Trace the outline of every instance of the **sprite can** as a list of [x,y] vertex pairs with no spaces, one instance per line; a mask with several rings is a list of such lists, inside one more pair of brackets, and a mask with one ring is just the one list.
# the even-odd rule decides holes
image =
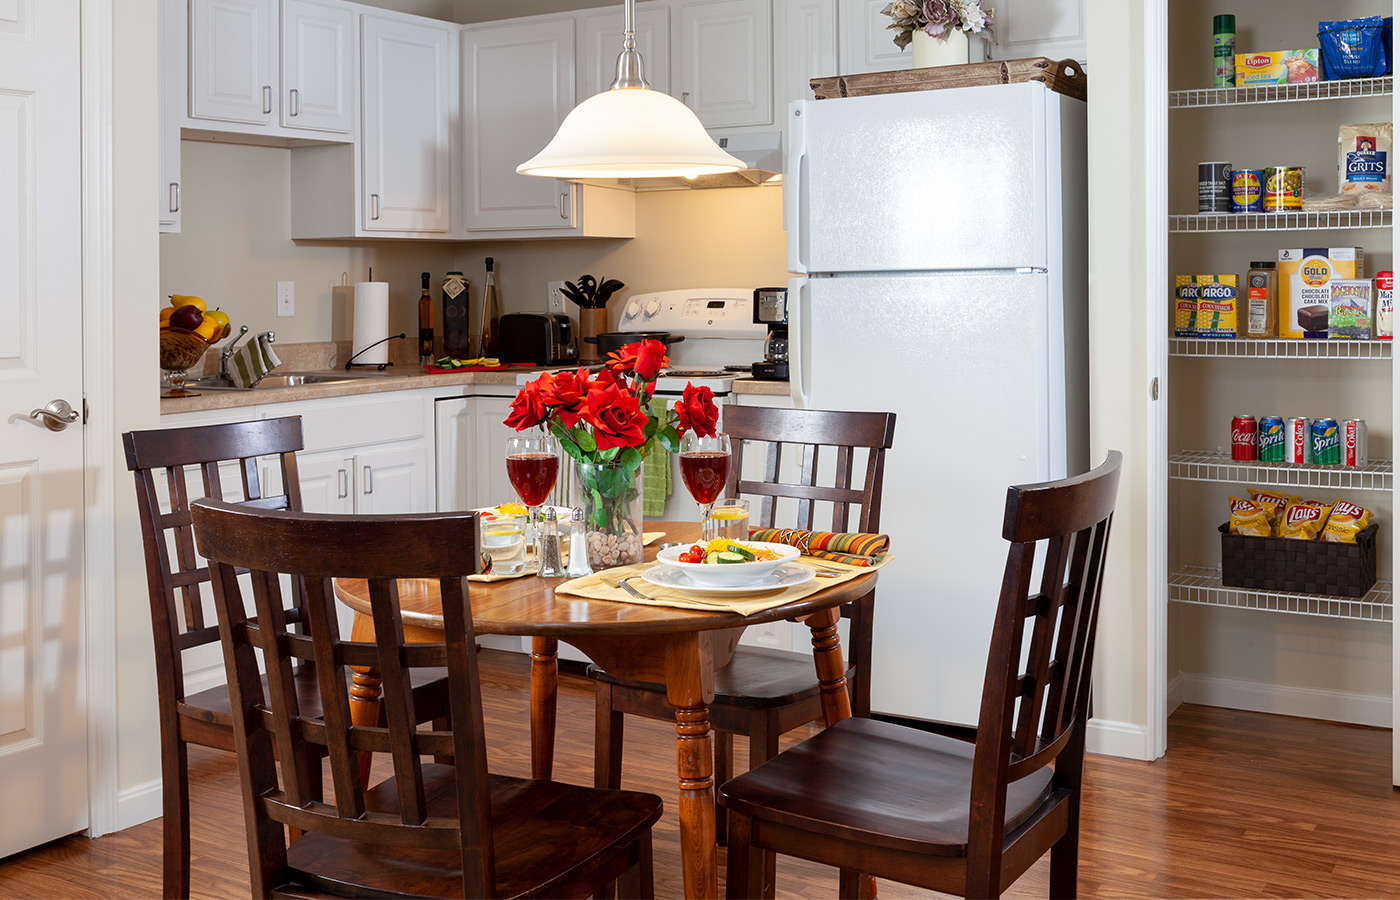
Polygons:
[[1259,462],[1282,463],[1285,459],[1286,439],[1283,417],[1270,415],[1259,417],[1257,429],[1258,457]]
[[1341,436],[1337,421],[1332,418],[1316,418],[1311,425],[1310,440],[1313,465],[1336,466],[1341,464]]

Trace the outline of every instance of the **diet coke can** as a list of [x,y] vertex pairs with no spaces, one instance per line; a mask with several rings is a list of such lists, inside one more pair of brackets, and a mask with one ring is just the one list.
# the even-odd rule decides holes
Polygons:
[[1306,417],[1291,417],[1285,420],[1285,433],[1286,441],[1285,462],[1297,464],[1306,464],[1311,462],[1309,431],[1310,420]]
[[1254,416],[1247,415],[1237,415],[1232,420],[1231,428],[1232,434],[1232,459],[1238,461],[1255,461],[1257,457],[1257,422]]
[[1364,467],[1368,464],[1367,427],[1364,419],[1347,419],[1342,424],[1342,465],[1348,467]]

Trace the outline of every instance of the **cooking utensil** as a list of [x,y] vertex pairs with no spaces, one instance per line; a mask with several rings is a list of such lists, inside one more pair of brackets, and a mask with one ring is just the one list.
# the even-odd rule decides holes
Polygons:
[[673,335],[669,332],[659,331],[643,331],[639,332],[604,332],[592,337],[584,337],[585,342],[598,345],[600,358],[605,358],[611,353],[619,351],[625,346],[629,344],[649,339],[656,340],[668,345],[684,341],[684,335]]
[[625,284],[615,279],[608,279],[598,286],[594,299],[597,306],[600,307],[604,306],[613,294],[625,287]]

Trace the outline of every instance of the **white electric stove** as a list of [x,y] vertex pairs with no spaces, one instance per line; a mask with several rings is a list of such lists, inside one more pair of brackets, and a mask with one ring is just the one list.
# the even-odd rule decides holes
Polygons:
[[728,398],[736,377],[746,373],[753,362],[762,359],[767,326],[753,323],[753,288],[706,288],[668,291],[634,295],[626,301],[617,330],[622,332],[663,331],[684,337],[683,341],[670,344],[667,352],[672,365],[657,378],[656,393],[665,396],[679,396],[686,383],[710,387],[718,398]]

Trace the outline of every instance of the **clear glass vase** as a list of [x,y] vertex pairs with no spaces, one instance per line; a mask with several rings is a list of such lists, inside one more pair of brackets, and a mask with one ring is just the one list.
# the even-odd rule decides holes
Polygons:
[[590,566],[595,570],[641,562],[643,553],[642,464],[574,462],[580,489],[580,504],[584,512],[585,528]]

